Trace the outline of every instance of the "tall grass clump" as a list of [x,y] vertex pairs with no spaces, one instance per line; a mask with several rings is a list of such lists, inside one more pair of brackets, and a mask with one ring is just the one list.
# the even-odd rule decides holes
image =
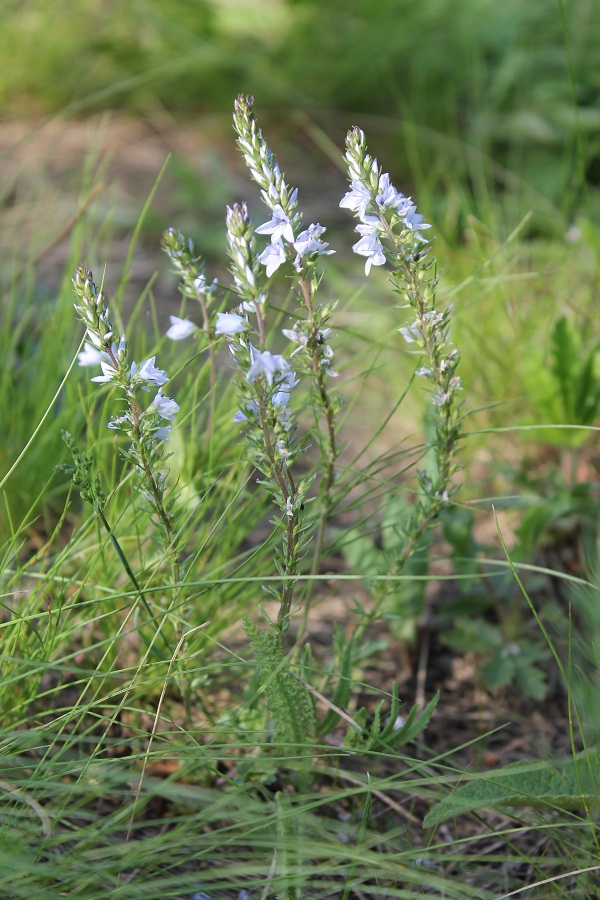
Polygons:
[[[191,240],[173,226],[163,234],[163,249],[180,282],[182,305],[165,335],[147,339],[121,324],[121,310],[104,284],[81,262],[72,276],[74,320],[84,326],[76,361],[87,376],[72,403],[72,427],[63,429],[64,459],[47,460],[70,493],[41,554],[25,557],[16,537],[9,541],[3,568],[1,779],[0,865],[4,896],[113,898],[308,897],[492,897],[557,881],[567,860],[569,884],[592,888],[597,837],[594,820],[596,750],[578,745],[573,727],[572,758],[554,766],[544,761],[484,777],[461,771],[448,749],[428,752],[425,734],[440,697],[407,708],[394,682],[365,701],[364,662],[375,656],[391,621],[404,642],[413,640],[425,609],[422,593],[411,606],[398,589],[428,577],[424,567],[437,526],[460,514],[460,473],[466,423],[460,352],[452,342],[453,308],[438,301],[438,274],[429,224],[369,152],[362,129],[348,131],[344,161],[350,186],[338,205],[354,213],[358,238],[353,246],[370,281],[384,271],[397,318],[390,343],[414,357],[414,381],[424,389],[428,438],[364,462],[374,436],[351,421],[353,393],[337,301],[328,289],[327,262],[334,252],[321,223],[304,221],[298,189],[289,184],[254,115],[252,99],[240,94],[233,109],[236,141],[267,210],[264,221],[254,224],[244,201],[230,204],[224,217],[230,274],[213,278]],[[525,811],[491,820],[467,848],[445,821],[484,808],[504,811],[514,805]],[[545,836],[543,858],[513,846],[522,830]],[[489,870],[480,871],[478,845],[491,834],[497,851]],[[378,518],[382,546],[372,548],[369,566],[359,552]],[[348,607],[333,629],[326,610],[337,592]],[[399,407],[410,385],[397,385]],[[522,587],[510,557],[505,567]]]

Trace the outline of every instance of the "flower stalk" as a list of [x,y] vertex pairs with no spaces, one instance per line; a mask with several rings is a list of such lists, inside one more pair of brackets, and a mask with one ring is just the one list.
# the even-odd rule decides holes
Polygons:
[[[252,98],[240,95],[235,102],[234,127],[238,136],[238,144],[253,178],[261,189],[261,196],[271,213],[271,219],[256,229],[256,234],[270,236],[270,242],[257,259],[266,267],[266,274],[269,278],[286,262],[291,264],[296,284],[296,293],[300,302],[299,319],[292,329],[284,329],[283,334],[297,347],[292,353],[297,373],[311,378],[312,404],[322,457],[322,477],[319,487],[320,511],[310,570],[311,575],[318,573],[326,527],[332,511],[337,456],[339,452],[336,435],[336,418],[342,403],[329,392],[328,379],[337,375],[332,366],[333,351],[328,341],[331,329],[328,325],[336,304],[318,305],[316,297],[323,275],[323,269],[319,267],[320,258],[334,253],[322,238],[326,228],[316,223],[301,231],[301,215],[298,211],[297,190],[289,187],[255,119],[252,109]],[[305,635],[314,581],[308,580],[303,599],[303,616],[298,640]]]
[[261,261],[256,247],[255,232],[245,204],[235,204],[227,210],[226,222],[233,282],[240,301],[237,313],[219,313],[216,331],[227,338],[230,351],[243,375],[237,384],[241,403],[234,420],[244,424],[253,464],[263,477],[261,484],[270,494],[281,514],[273,520],[282,535],[282,545],[276,550],[275,565],[282,578],[281,586],[271,591],[278,600],[279,608],[274,625],[278,642],[282,648],[289,625],[301,547],[302,511],[311,480],[305,480],[296,485],[293,473],[293,462],[304,449],[298,444],[297,433],[289,403],[290,394],[298,381],[287,360],[281,354],[273,354],[265,348],[266,330],[267,293],[262,283]]
[[[364,133],[357,127],[349,131],[346,142],[346,158],[350,188],[339,205],[351,209],[359,220],[356,230],[361,238],[353,245],[354,252],[366,258],[365,271],[368,276],[372,266],[388,265],[394,289],[415,316],[410,323],[398,329],[407,343],[413,345],[425,359],[414,373],[428,385],[436,413],[434,451],[435,455],[435,473],[423,469],[417,474],[420,490],[411,523],[404,533],[405,543],[394,561],[392,574],[399,575],[424,534],[434,525],[440,513],[459,488],[451,482],[459,468],[456,458],[462,436],[464,416],[457,392],[462,391],[461,379],[456,373],[460,358],[459,350],[452,347],[449,337],[452,307],[439,311],[436,307],[436,290],[438,282],[434,260],[430,254],[430,242],[422,233],[430,227],[417,212],[415,204],[392,185],[389,176],[368,153]],[[387,594],[383,588],[359,633],[378,616]]]
[[[128,349],[125,334],[116,343],[108,309],[102,292],[97,289],[90,271],[79,264],[73,282],[77,302],[73,304],[77,314],[86,327],[88,340],[78,362],[83,366],[100,365],[103,373],[90,379],[98,383],[109,383],[119,388],[126,400],[126,409],[123,415],[113,417],[108,424],[109,428],[123,432],[130,440],[130,446],[123,451],[123,457],[135,467],[141,478],[141,493],[149,505],[156,522],[171,569],[173,584],[179,584],[181,577],[178,540],[175,527],[172,501],[165,498],[167,474],[164,465],[164,448],[172,429],[171,424],[163,425],[164,421],[173,422],[180,405],[163,393],[163,386],[169,381],[167,373],[155,366],[155,356],[138,365],[135,361],[127,363]],[[153,387],[158,389],[151,403],[143,408],[138,399],[138,392],[150,392]]]
[[168,228],[162,236],[162,246],[174,269],[181,279],[180,291],[185,298],[197,301],[200,306],[202,318],[202,328],[198,329],[192,321],[174,316],[170,316],[171,325],[166,336],[172,340],[182,340],[199,331],[203,333],[208,346],[209,360],[209,381],[211,401],[208,413],[207,432],[211,435],[215,409],[216,369],[216,355],[211,324],[209,305],[214,298],[217,287],[216,283],[208,284],[201,260],[195,256],[193,244],[191,238],[186,239],[181,232],[174,228]]

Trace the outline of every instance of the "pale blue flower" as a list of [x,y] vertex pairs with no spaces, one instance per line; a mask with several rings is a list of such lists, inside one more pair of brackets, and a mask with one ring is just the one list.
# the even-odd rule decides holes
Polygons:
[[234,313],[219,313],[217,315],[217,322],[215,328],[215,334],[231,336],[235,334],[241,333],[248,329],[249,324],[246,318]]
[[292,388],[296,386],[299,382],[294,371],[290,371],[280,382],[277,390],[272,399],[273,405],[285,405],[289,402],[290,392]]
[[88,342],[84,342],[84,350],[78,354],[78,365],[82,367],[89,367],[101,364],[103,357],[102,351],[101,351]]
[[416,205],[411,205],[408,210],[403,216],[405,226],[416,234],[419,239],[425,242],[427,241],[419,233],[420,231],[431,227],[431,225],[424,222],[424,217],[416,212]]
[[100,364],[104,375],[95,376],[90,381],[101,383],[107,383],[116,379],[119,373],[117,369],[109,362],[105,359],[101,359]]
[[172,431],[172,426],[168,426],[160,427],[153,432],[153,438],[158,441],[163,441],[170,442],[170,435]]
[[367,207],[371,200],[371,194],[368,188],[359,180],[353,180],[351,183],[351,190],[345,194],[339,205],[341,207],[345,207],[357,212],[360,218],[364,219]]
[[294,243],[294,234],[292,224],[290,218],[284,211],[280,204],[275,204],[272,211],[273,215],[270,221],[256,228],[256,234],[270,234],[272,244],[280,241],[282,237],[291,243]]
[[119,417],[114,417],[108,424],[108,428],[117,430],[120,429],[121,425],[126,422],[129,422],[129,417],[126,415]]
[[415,321],[408,326],[399,328],[399,330],[402,335],[408,343],[412,343],[418,341],[420,341],[422,337],[420,328],[418,322]]
[[396,212],[402,217],[406,215],[413,206],[412,199],[400,193],[398,193],[395,203]]
[[266,266],[266,272],[268,278],[286,261],[286,254],[284,246],[281,240],[268,245],[258,258],[261,263]]
[[319,255],[332,255],[335,251],[328,249],[329,244],[320,239],[320,235],[324,233],[326,229],[318,224],[312,224],[300,234],[294,243],[294,248],[297,252],[297,256],[294,265],[298,268],[302,257],[308,254],[316,253]]
[[248,382],[252,383],[258,375],[263,374],[271,387],[274,377],[277,372],[287,372],[289,369],[289,363],[280,355],[273,355],[267,350],[257,354],[246,376]]
[[131,366],[130,375],[133,379],[134,375],[137,380],[149,384],[153,384],[157,386],[164,384],[169,380],[166,372],[155,367],[155,355],[142,363],[138,369],[137,365],[134,361]]
[[160,417],[174,422],[175,415],[180,411],[180,406],[172,399],[163,394],[162,388],[160,388],[155,397],[149,409],[153,409]]
[[169,339],[176,341],[183,340],[192,334],[197,330],[197,326],[189,320],[180,318],[175,316],[170,316],[171,327],[167,330],[166,335]]
[[[237,411],[234,415],[233,420],[237,422],[245,422],[249,421],[249,417],[242,411]],[[258,408],[256,404],[252,401],[246,405],[246,409],[251,411],[254,415],[258,415]]]

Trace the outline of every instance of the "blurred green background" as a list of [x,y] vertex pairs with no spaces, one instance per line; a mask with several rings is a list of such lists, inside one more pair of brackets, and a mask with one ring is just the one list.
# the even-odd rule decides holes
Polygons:
[[[482,194],[481,178],[498,191],[525,194],[530,207],[537,192],[569,220],[581,209],[597,212],[600,175],[600,14],[597,0],[421,0],[179,0],[4,0],[0,45],[0,103],[6,115],[18,117],[59,112],[76,117],[111,108],[144,117],[160,106],[181,121],[195,120],[204,114],[230,114],[232,99],[239,91],[253,94],[262,109],[304,111],[317,120],[333,138],[358,116],[363,126],[402,136],[395,144],[394,169],[403,176],[406,169],[414,183],[426,176],[430,188],[442,193],[457,177],[469,194]],[[552,228],[550,209],[546,207],[545,229]]]

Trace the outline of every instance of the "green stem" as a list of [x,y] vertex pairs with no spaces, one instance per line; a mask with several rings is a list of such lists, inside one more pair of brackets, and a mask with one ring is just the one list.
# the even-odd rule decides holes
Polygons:
[[[319,328],[315,321],[313,299],[307,279],[303,277],[300,282],[304,303],[308,313],[308,321],[310,332],[308,347],[316,385],[316,392],[319,404],[324,412],[327,432],[327,449],[321,453],[324,470],[324,479],[321,484],[321,506],[310,571],[311,576],[318,574],[324,543],[325,531],[330,515],[333,502],[331,493],[335,478],[335,466],[338,453],[335,428],[335,413],[325,383],[324,371],[319,358],[318,346]],[[302,617],[296,647],[299,648],[307,633],[309,613],[315,586],[315,582],[312,577],[307,583],[304,594]],[[316,425],[318,430],[319,425],[317,420]]]
[[[264,391],[260,387],[257,393],[259,414],[264,445],[269,466],[269,474],[278,486],[282,501],[282,508],[286,517],[286,524],[284,542],[285,552],[284,573],[286,577],[281,587],[280,600],[280,606],[276,622],[278,644],[282,647],[287,624],[291,609],[295,584],[294,577],[297,573],[298,521],[298,514],[293,503],[296,493],[295,483],[291,471],[287,468],[283,471],[278,463],[272,443],[268,420]],[[288,507],[292,503],[292,514],[288,515]]]
[[[97,503],[93,503],[95,511],[103,525],[116,552],[124,568],[152,622],[157,623],[158,621],[148,603],[133,571],[130,566],[128,561],[118,540],[114,534],[102,510]],[[165,657],[160,654],[147,638],[144,633],[140,629],[140,635],[146,647],[150,650],[162,661],[169,657]],[[165,639],[161,632],[161,638],[170,657],[170,649]]]

